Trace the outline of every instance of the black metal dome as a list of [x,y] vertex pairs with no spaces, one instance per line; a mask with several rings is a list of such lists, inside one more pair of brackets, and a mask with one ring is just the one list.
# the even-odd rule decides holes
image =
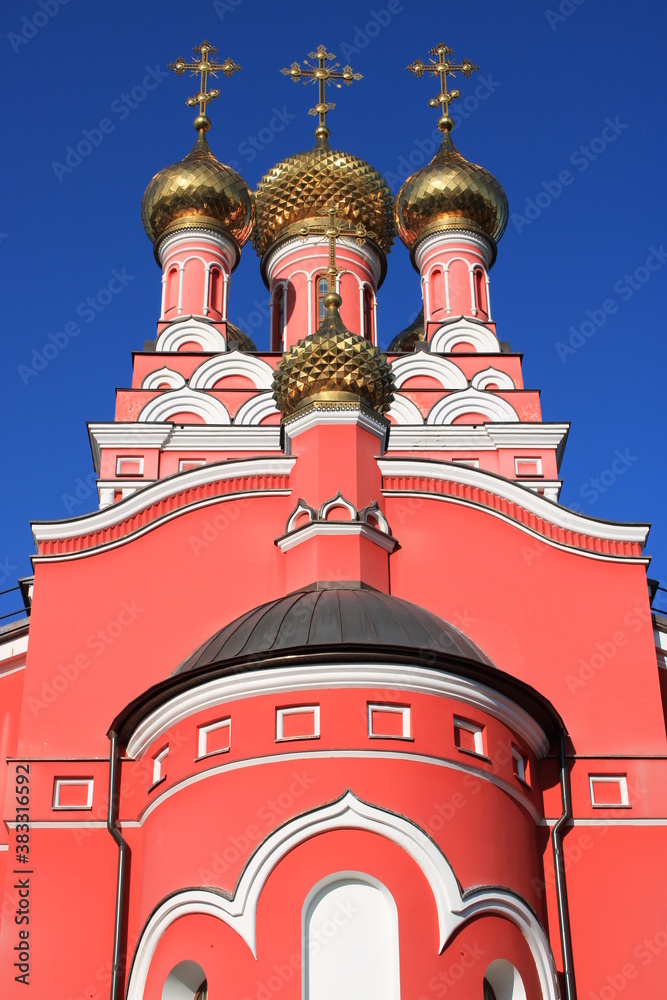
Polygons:
[[307,589],[269,602],[244,614],[217,632],[191,655],[173,673],[177,675],[217,664],[243,663],[305,653],[338,651],[342,654],[384,651],[422,657],[437,655],[464,659],[489,666],[494,666],[475,644],[456,628],[425,609],[401,599],[372,590],[334,587],[330,589]]

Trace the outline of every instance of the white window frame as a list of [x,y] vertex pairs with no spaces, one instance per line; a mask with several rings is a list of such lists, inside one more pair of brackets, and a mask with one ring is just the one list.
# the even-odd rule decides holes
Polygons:
[[[122,478],[127,476],[138,477],[144,475],[144,456],[139,456],[120,455],[116,457],[116,476]],[[137,466],[137,471],[122,471],[121,464],[126,462]]]
[[[623,775],[619,775],[589,774],[589,787],[591,804],[593,808],[604,808],[608,809],[621,808],[630,808],[627,780],[627,776]],[[614,783],[620,787],[621,795],[621,799],[620,803],[604,803],[596,801],[595,794],[594,783],[607,784]]]
[[153,787],[166,777],[162,772],[162,764],[168,755],[169,751],[169,746],[167,745],[160,750],[153,758],[153,771],[151,788]]
[[[198,759],[229,752],[231,748],[231,717],[226,717],[209,724],[198,727]],[[229,729],[229,746],[225,748],[221,748],[214,750],[207,750],[207,738],[210,733],[219,731],[224,728]]]
[[[320,704],[315,705],[303,705],[276,709],[276,742],[282,742],[320,738]],[[284,736],[284,719],[286,716],[299,715],[304,715],[308,714],[313,715],[314,731],[312,734],[293,736]]]
[[481,757],[486,757],[484,741],[484,725],[480,723],[475,723],[457,716],[454,716],[453,722],[455,731],[457,728],[473,734],[474,750],[471,751],[463,747],[456,747],[460,752],[471,753]]
[[[369,738],[382,739],[411,739],[411,706],[391,704],[375,703],[368,702],[367,705],[367,720],[368,734]],[[402,720],[402,730],[400,735],[379,733],[373,732],[373,711],[400,715]]]
[[[524,478],[531,478],[543,476],[543,466],[541,457],[522,456],[518,456],[514,458],[515,475]],[[535,470],[528,472],[521,472],[519,468],[521,463],[535,463]]]
[[[54,782],[54,786],[52,806],[53,810],[68,811],[75,811],[88,810],[92,809],[94,782],[94,778],[69,779],[71,778],[56,778]],[[87,787],[87,796],[85,805],[71,805],[61,804],[60,799],[62,789],[72,787]]]

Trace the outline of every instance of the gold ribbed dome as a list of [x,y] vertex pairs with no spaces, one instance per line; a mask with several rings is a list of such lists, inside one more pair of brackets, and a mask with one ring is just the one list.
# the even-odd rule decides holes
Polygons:
[[142,200],[142,222],[148,236],[157,247],[162,237],[177,229],[199,227],[212,228],[231,236],[240,249],[248,239],[252,230],[254,210],[252,193],[243,178],[231,168],[217,160],[210,150],[202,128],[191,152],[182,160],[161,170],[149,183]]
[[253,244],[260,257],[281,236],[297,232],[305,220],[320,220],[329,200],[335,199],[339,218],[346,219],[355,226],[362,224],[384,252],[390,250],[394,237],[392,196],[384,178],[365,161],[351,154],[331,149],[326,138],[319,137],[313,149],[286,158],[271,169],[259,183],[255,193],[256,219],[253,235]]
[[495,246],[502,236],[508,222],[508,202],[502,186],[486,169],[465,159],[455,147],[449,130],[445,130],[440,146],[431,162],[411,175],[403,184],[396,199],[395,218],[397,232],[403,243],[412,251],[418,241],[433,233],[453,229],[468,229],[486,236]]
[[338,310],[341,299],[336,293],[330,293],[324,298],[328,313],[315,334],[299,341],[283,358],[277,366],[273,382],[274,397],[284,419],[314,408],[339,409],[358,407],[360,403],[380,416],[389,408],[393,399],[394,381],[393,374],[385,355],[367,340],[348,331],[341,320]]

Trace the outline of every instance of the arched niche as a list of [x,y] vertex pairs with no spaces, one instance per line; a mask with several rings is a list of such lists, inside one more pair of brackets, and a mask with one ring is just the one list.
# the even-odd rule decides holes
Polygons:
[[400,1000],[398,921],[395,901],[385,886],[370,876],[357,872],[338,872],[317,884],[305,900],[302,914],[303,978],[302,997],[306,1000],[380,1000]]
[[202,992],[202,987],[206,980],[206,975],[204,970],[196,961],[186,960],[178,963],[171,971],[167,977],[162,991],[161,1000],[199,1000],[202,996],[206,997],[206,991]]
[[511,1000],[526,1000],[526,992],[521,975],[514,965],[505,959],[497,959],[490,963],[485,973],[484,980],[485,995],[484,1000]]

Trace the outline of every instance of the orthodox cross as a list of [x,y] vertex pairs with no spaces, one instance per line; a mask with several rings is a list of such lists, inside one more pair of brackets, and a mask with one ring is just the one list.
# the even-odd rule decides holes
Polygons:
[[319,214],[328,218],[318,222],[306,222],[299,228],[299,238],[303,242],[311,235],[317,235],[325,237],[328,241],[329,247],[329,263],[326,271],[328,282],[328,293],[336,293],[336,278],[339,272],[336,263],[336,242],[342,237],[347,237],[354,240],[361,245],[370,234],[362,224],[355,226],[351,223],[338,218],[337,214],[338,206],[334,200],[330,199],[325,208],[321,209]]
[[327,51],[326,46],[320,45],[316,51],[308,54],[310,60],[318,59],[317,66],[310,64],[307,59],[303,61],[304,68],[296,61],[290,67],[281,69],[282,74],[289,75],[294,82],[302,81],[305,85],[311,82],[317,82],[319,87],[318,102],[315,108],[309,109],[309,115],[319,115],[319,123],[315,133],[317,138],[328,138],[330,133],[325,123],[326,114],[335,108],[335,104],[326,101],[325,88],[327,82],[334,81],[334,85],[339,88],[343,85],[338,81],[342,81],[348,86],[354,81],[362,80],[362,74],[354,72],[348,64],[341,71],[339,62],[330,62],[335,59],[335,55]]
[[450,131],[453,127],[454,123],[449,114],[449,104],[460,97],[460,91],[456,89],[448,92],[447,87],[447,76],[455,77],[459,70],[466,78],[473,72],[480,68],[465,58],[460,64],[448,61],[448,56],[453,56],[453,49],[440,42],[436,47],[429,50],[430,56],[438,58],[431,58],[426,65],[419,58],[405,68],[419,78],[425,73],[432,75],[439,74],[441,91],[437,96],[429,100],[429,107],[440,107],[442,112],[438,124],[440,131]]
[[174,62],[168,64],[168,68],[180,76],[187,70],[191,70],[191,76],[200,75],[200,89],[198,94],[187,99],[186,106],[193,107],[199,106],[199,114],[193,123],[198,131],[207,131],[210,127],[210,120],[206,114],[207,105],[214,99],[219,97],[220,91],[216,89],[207,90],[209,75],[217,78],[218,72],[222,72],[228,78],[240,70],[240,66],[235,63],[232,59],[228,58],[222,63],[215,62],[211,57],[216,55],[217,49],[205,40],[198,46],[194,47],[193,51],[196,61],[187,64],[181,56]]

